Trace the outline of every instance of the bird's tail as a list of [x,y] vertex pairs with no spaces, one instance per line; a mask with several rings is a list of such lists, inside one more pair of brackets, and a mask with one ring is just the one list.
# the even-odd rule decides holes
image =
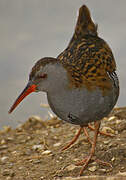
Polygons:
[[77,21],[77,23],[75,29],[75,36],[79,36],[82,37],[86,35],[90,35],[97,36],[97,24],[96,26],[91,18],[90,12],[87,6],[86,5],[82,5],[84,6],[80,7],[79,11],[79,15]]

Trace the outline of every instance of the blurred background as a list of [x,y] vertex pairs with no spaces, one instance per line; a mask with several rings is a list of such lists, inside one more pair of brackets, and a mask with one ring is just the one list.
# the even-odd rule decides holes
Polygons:
[[57,57],[57,55],[65,49],[72,36],[77,18],[77,11],[82,4],[86,4],[91,11],[94,20],[98,25],[99,36],[106,40],[112,49],[117,63],[121,89],[120,95],[117,106],[126,106],[125,90],[126,86],[125,80],[126,74],[126,36],[126,1],[112,0],[107,1],[91,0],[65,0],[61,1],[57,0],[20,0],[22,1],[16,0],[0,0],[0,83],[0,128],[7,125],[14,127],[28,119],[32,115],[37,115],[47,120],[48,113],[48,109],[40,107],[41,102],[47,104],[46,98],[46,94],[42,93],[34,93],[27,97],[15,110],[12,114],[8,115],[8,110],[19,94],[24,88],[27,82],[29,72],[36,61],[42,57],[47,56]]

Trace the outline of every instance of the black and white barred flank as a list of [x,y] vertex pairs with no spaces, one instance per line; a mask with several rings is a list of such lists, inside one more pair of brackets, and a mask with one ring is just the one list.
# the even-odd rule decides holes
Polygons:
[[118,77],[115,71],[111,73],[109,71],[108,74],[111,80],[113,81],[115,86],[118,87],[119,87],[119,82]]

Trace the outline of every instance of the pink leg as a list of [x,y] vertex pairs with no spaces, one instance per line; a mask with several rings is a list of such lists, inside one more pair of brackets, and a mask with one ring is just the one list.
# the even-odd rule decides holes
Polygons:
[[[113,137],[115,135],[111,135],[111,134],[100,131],[98,133],[102,135],[109,136],[109,137]],[[94,129],[90,124],[88,124],[88,128],[93,131],[95,131],[95,127]]]
[[78,132],[69,144],[65,146],[62,150],[62,151],[67,149],[73,144],[74,144],[80,135],[81,132],[83,128],[81,126]]
[[83,127],[84,134],[85,134],[89,142],[92,144],[92,142],[87,131],[86,127]]
[[[95,149],[98,135],[100,126],[100,121],[94,123],[95,128],[94,131],[94,135],[93,142],[91,141],[92,146],[91,149],[90,154],[88,156],[78,163],[76,164],[79,165],[83,165],[83,166],[80,171],[80,175],[84,174],[83,173],[83,172],[88,165],[92,158],[95,152]],[[99,159],[95,159],[95,161],[98,163],[102,163],[100,164],[106,165],[112,167],[111,164],[108,163],[100,160]]]

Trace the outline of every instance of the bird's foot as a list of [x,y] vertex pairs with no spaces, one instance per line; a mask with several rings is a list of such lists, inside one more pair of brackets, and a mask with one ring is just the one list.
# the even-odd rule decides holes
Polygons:
[[95,131],[93,141],[91,142],[92,144],[91,150],[89,155],[81,161],[78,163],[76,164],[78,165],[82,165],[82,167],[80,171],[80,175],[84,174],[83,173],[83,172],[88,165],[91,160],[96,161],[98,163],[112,167],[113,166],[109,163],[102,161],[98,159],[94,159],[95,148],[96,146],[96,142],[99,131],[100,125],[100,121],[94,123],[95,128],[94,133]]
[[92,154],[90,154],[90,155],[86,157],[82,160],[75,164],[78,166],[82,166],[82,167],[79,174],[80,176],[84,173],[83,172],[91,161],[95,161],[96,163],[101,164],[104,166],[110,166],[108,167],[112,168],[112,165],[110,163],[106,162],[103,161],[95,158],[92,158]]
[[[113,137],[115,135],[111,134],[101,131],[100,131],[97,133],[105,136]],[[92,127],[89,123],[87,127],[91,130],[94,131],[95,129],[96,128]]]

